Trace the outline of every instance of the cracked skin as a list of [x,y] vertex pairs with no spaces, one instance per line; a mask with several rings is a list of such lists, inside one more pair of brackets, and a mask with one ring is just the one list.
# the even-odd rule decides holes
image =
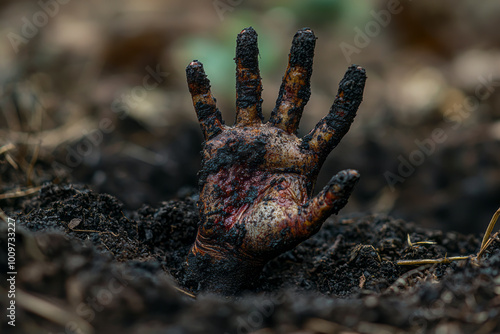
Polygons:
[[347,132],[361,103],[366,76],[363,68],[351,64],[339,85],[338,93],[328,114],[303,138],[296,137],[296,133],[304,107],[310,96],[310,81],[316,37],[310,28],[300,29],[293,38],[288,64],[270,120],[264,123],[262,112],[262,85],[258,64],[257,32],[251,27],[242,30],[237,38],[236,57],[236,117],[234,126],[225,126],[210,89],[210,83],[199,60],[191,61],[186,70],[189,88],[205,141],[202,153],[202,165],[199,174],[200,197],[199,202],[200,221],[196,240],[186,260],[184,284],[196,291],[208,291],[228,295],[237,294],[258,277],[264,265],[271,259],[291,249],[317,232],[328,217],[343,208],[360,175],[354,170],[344,170],[335,175],[317,196],[312,197],[316,179],[324,160]]

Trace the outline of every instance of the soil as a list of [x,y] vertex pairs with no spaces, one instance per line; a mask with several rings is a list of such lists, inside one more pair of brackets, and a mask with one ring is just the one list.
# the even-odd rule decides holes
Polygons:
[[[0,308],[8,306],[7,218],[16,219],[16,327],[9,326],[4,312],[0,318],[0,333],[218,333],[301,333],[500,333],[500,240],[495,239],[480,260],[444,261],[440,264],[398,265],[398,261],[476,255],[487,223],[500,202],[500,176],[499,11],[493,11],[495,0],[482,1],[486,7],[467,1],[400,1],[404,9],[351,59],[367,70],[368,79],[362,104],[350,133],[327,159],[317,179],[317,193],[337,171],[354,167],[362,176],[341,215],[330,218],[315,236],[268,263],[260,276],[242,295],[228,297],[206,294],[186,285],[182,264],[195,237],[198,222],[197,197],[198,173],[203,139],[189,95],[184,68],[195,58],[204,63],[223,118],[230,126],[234,117],[234,50],[236,33],[251,25],[258,29],[265,119],[269,119],[286,65],[292,36],[298,28],[310,25],[318,36],[310,101],[302,118],[298,136],[305,136],[329,110],[340,79],[349,64],[340,44],[355,45],[360,31],[376,22],[373,15],[389,9],[384,2],[300,1],[246,1],[217,16],[213,1],[65,1],[0,1],[1,32],[0,46]],[[55,2],[61,5],[45,27],[37,27],[35,36],[15,47],[8,35],[22,33]],[[419,153],[425,160],[410,166],[410,173],[401,173],[400,168]],[[142,99],[137,94],[145,91],[144,82],[157,86]],[[392,186],[386,173],[406,175]],[[447,139],[436,141],[433,133],[442,128]],[[43,186],[37,193],[16,193]]]
[[[17,318],[16,327],[9,326],[2,320],[2,332],[15,333],[105,333],[336,333],[354,331],[365,333],[401,333],[408,332],[463,333],[500,331],[500,241],[495,240],[480,261],[467,260],[449,263],[406,266],[398,265],[396,261],[408,259],[430,259],[478,253],[480,242],[479,236],[422,229],[414,224],[382,215],[355,215],[331,217],[315,236],[267,264],[260,278],[252,284],[252,288],[238,296],[224,297],[188,290],[183,284],[183,262],[196,234],[198,220],[197,193],[163,203],[156,207],[147,205],[130,212],[113,196],[97,193],[84,186],[72,184],[46,184],[35,197],[8,201],[7,215],[16,220]],[[0,243],[2,262],[2,282],[7,279],[6,253],[7,233],[1,232]],[[8,307],[3,297],[0,302],[2,308]]]

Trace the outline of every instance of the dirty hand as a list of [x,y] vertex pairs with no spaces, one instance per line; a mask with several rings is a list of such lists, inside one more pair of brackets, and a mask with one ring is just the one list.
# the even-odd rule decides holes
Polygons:
[[200,196],[199,202],[200,222],[197,236],[187,260],[187,280],[198,288],[230,294],[237,292],[259,274],[266,262],[302,242],[318,231],[326,219],[344,206],[359,176],[355,170],[344,170],[335,175],[318,195],[311,198],[318,172],[326,157],[348,131],[361,101],[366,77],[364,69],[354,65],[349,68],[340,83],[338,93],[328,115],[324,117],[308,135],[298,139],[296,133],[304,107],[310,96],[310,79],[316,38],[309,28],[300,29],[294,37],[286,70],[275,107],[268,122],[264,124],[261,109],[261,95],[262,87],[258,64],[257,33],[251,28],[246,28],[238,35],[236,53],[236,121],[233,127],[225,126],[210,90],[210,84],[199,61],[192,61],[187,68],[187,78],[194,105],[205,139],[202,166],[199,174]]

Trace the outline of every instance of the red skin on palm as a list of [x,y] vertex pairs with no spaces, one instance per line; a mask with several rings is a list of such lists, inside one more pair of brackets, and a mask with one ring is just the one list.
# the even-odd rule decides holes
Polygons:
[[186,68],[189,88],[205,139],[202,164],[199,176],[200,198],[199,202],[200,222],[197,237],[186,261],[186,285],[196,289],[228,294],[238,293],[256,278],[269,260],[291,249],[317,232],[328,217],[336,213],[345,205],[352,190],[359,178],[357,171],[345,170],[335,175],[317,196],[311,198],[318,173],[326,157],[348,131],[361,102],[366,76],[363,68],[351,65],[339,85],[339,91],[329,112],[308,135],[298,139],[296,133],[304,107],[310,97],[310,81],[316,37],[309,28],[300,29],[294,37],[286,70],[275,107],[268,122],[264,123],[261,108],[261,96],[262,86],[258,65],[257,33],[250,27],[238,34],[236,53],[236,121],[233,127],[225,126],[210,90],[210,84],[199,61],[192,61]]

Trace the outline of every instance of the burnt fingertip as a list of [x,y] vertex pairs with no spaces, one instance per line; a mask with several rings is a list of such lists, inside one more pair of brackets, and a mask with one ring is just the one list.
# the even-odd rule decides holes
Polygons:
[[315,40],[317,39],[312,29],[308,27],[304,27],[304,28],[298,30],[294,36],[294,38],[295,38],[314,39]]
[[190,62],[186,68],[186,72],[188,76],[192,76],[196,74],[198,72],[203,72],[204,74],[203,64],[197,60],[194,60]]
[[365,69],[359,66],[355,65],[351,65],[347,70],[343,78],[339,84],[338,96],[345,102],[350,103],[354,103],[356,110],[360,103],[361,103],[366,80],[367,78]]
[[242,36],[253,36],[257,37],[257,33],[254,29],[254,28],[250,26],[251,27],[245,28],[238,34],[238,37]]
[[201,62],[197,60],[194,60],[190,62],[188,66],[189,67],[203,66]]
[[353,64],[349,66],[344,76],[344,80],[351,80],[360,84],[364,85],[365,82],[367,78],[366,74],[366,70],[363,67]]
[[307,67],[312,67],[312,65],[316,40],[317,39],[313,32],[310,28],[303,28],[298,31],[294,36],[292,43],[292,46],[290,50],[290,59],[289,61],[291,66],[295,66],[297,65]]
[[360,175],[358,171],[356,170],[351,169],[347,170],[343,170],[338,173],[334,176],[330,182],[330,184],[335,185],[340,188],[337,189],[337,191],[345,190],[350,191],[356,184],[359,180],[360,179]]
[[256,71],[258,67],[258,57],[259,51],[257,42],[258,36],[255,30],[251,27],[243,29],[237,37],[236,56],[235,60],[237,64],[240,63],[244,68],[248,68],[253,69]]
[[205,73],[203,68],[203,64],[197,60],[193,60],[186,68],[186,74],[190,92],[193,94],[203,94],[207,92],[210,88],[210,82]]
[[351,169],[347,170],[344,170],[338,173],[337,176],[337,180],[341,183],[346,183],[357,180],[360,178],[360,175],[358,171],[356,170]]
[[359,172],[357,170],[351,169],[347,169],[349,170],[344,170],[347,176],[347,180],[357,182],[361,176]]

